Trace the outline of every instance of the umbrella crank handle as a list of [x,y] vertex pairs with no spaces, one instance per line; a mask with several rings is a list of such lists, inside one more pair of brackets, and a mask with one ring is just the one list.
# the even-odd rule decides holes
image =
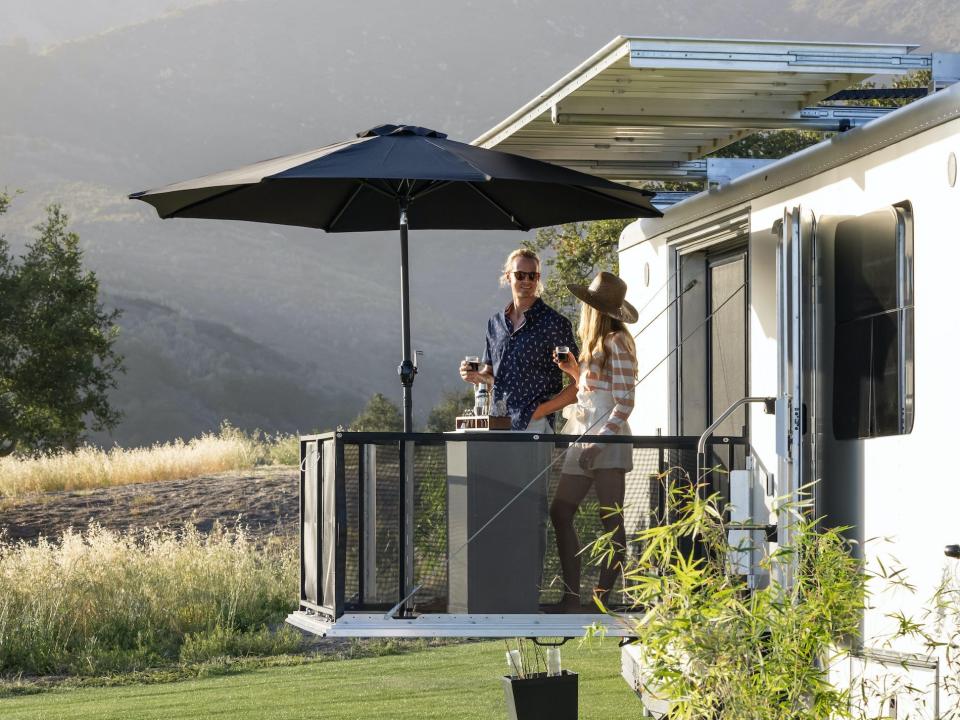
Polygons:
[[423,354],[423,350],[415,350],[413,361],[405,360],[398,366],[397,370],[403,386],[411,386],[414,380],[414,376],[418,373],[418,357]]

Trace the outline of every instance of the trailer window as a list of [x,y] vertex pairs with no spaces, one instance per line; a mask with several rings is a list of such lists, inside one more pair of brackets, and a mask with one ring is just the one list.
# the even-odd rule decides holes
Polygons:
[[913,244],[910,206],[905,204],[837,223],[835,243],[835,343],[833,425],[837,439],[867,438],[910,433],[913,425]]

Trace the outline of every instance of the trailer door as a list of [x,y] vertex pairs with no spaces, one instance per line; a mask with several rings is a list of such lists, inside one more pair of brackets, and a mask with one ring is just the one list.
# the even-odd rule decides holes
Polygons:
[[[777,416],[778,495],[791,501],[810,500],[809,515],[818,518],[816,444],[817,394],[817,261],[814,215],[808,210],[796,207],[785,211],[779,234],[777,258],[778,344],[778,391]],[[797,514],[780,512],[778,518],[778,545],[791,545]],[[789,583],[789,570],[783,579]]]

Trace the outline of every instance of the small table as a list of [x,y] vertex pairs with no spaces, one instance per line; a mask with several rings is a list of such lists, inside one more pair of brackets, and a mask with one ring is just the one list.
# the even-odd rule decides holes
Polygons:
[[[454,433],[460,439],[447,441],[448,535],[449,569],[449,614],[537,613],[538,609],[545,544],[547,490],[553,443],[539,441],[469,441],[469,433]],[[497,431],[481,431],[486,437]]]

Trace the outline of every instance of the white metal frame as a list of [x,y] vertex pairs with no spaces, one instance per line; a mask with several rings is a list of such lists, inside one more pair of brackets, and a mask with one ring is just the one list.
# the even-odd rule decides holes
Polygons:
[[636,636],[631,622],[639,616],[594,614],[514,614],[490,615],[427,614],[413,618],[395,618],[379,613],[345,613],[335,622],[322,615],[298,611],[290,614],[285,621],[303,630],[320,636],[333,637],[460,637],[481,638],[542,637],[583,637],[591,627],[610,637],[627,638]]
[[598,174],[621,182],[648,179],[668,179],[683,171],[682,164],[699,158],[762,128],[804,127],[830,131],[855,127],[888,112],[882,108],[809,107],[839,90],[877,74],[898,74],[933,67],[932,55],[911,54],[917,46],[896,44],[851,44],[741,40],[680,39],[620,36],[500,123],[472,142],[485,148],[494,147]]

